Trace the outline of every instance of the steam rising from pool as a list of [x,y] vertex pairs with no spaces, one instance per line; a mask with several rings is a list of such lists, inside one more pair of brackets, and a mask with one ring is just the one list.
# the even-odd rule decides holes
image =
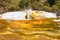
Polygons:
[[[31,20],[31,16],[30,15],[35,12],[36,12],[36,11],[29,9],[30,10],[20,11],[11,12],[7,12],[3,14],[2,15],[2,19],[6,19],[15,20],[26,20],[26,15],[28,14],[29,17],[28,20]],[[43,16],[47,18],[57,18],[57,15],[54,13],[47,12],[43,11],[38,11],[41,13],[38,15]]]

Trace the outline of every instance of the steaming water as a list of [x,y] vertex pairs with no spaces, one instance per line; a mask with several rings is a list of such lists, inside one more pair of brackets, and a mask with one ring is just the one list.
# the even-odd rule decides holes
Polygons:
[[6,19],[15,20],[25,20],[26,12],[22,11],[18,11],[16,12],[9,12],[2,14],[2,19]]
[[54,13],[47,12],[43,11],[40,11],[42,16],[46,17],[47,18],[57,18],[57,15]]
[[[34,11],[29,10],[27,11],[21,11],[11,12],[7,12],[3,14],[2,15],[2,19],[6,19],[15,20],[26,20],[26,17],[25,19],[27,12],[29,16],[30,14],[31,16],[32,12],[36,12]],[[40,11],[40,15],[45,17],[48,18],[57,18],[56,14],[54,13],[47,12],[43,11]],[[30,20],[32,18],[27,18]]]

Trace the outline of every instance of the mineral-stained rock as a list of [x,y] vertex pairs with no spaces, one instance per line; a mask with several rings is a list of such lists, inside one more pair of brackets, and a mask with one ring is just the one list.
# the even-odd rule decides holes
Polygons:
[[56,40],[52,38],[48,38],[43,36],[38,35],[32,36],[28,36],[20,35],[20,36],[16,34],[7,34],[1,35],[0,33],[0,40]]

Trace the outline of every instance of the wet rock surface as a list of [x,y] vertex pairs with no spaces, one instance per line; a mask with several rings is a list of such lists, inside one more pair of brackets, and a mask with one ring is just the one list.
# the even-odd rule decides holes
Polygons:
[[39,35],[30,36],[26,36],[20,35],[20,36],[16,34],[7,34],[1,35],[0,33],[0,40],[54,40],[56,39],[49,38]]

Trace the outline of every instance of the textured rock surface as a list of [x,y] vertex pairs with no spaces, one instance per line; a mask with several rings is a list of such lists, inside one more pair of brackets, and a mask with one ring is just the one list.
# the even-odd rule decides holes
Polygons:
[[20,36],[16,34],[5,34],[1,35],[0,33],[0,40],[54,40],[56,39],[49,38],[42,36],[37,35],[33,36],[26,36],[20,35]]

